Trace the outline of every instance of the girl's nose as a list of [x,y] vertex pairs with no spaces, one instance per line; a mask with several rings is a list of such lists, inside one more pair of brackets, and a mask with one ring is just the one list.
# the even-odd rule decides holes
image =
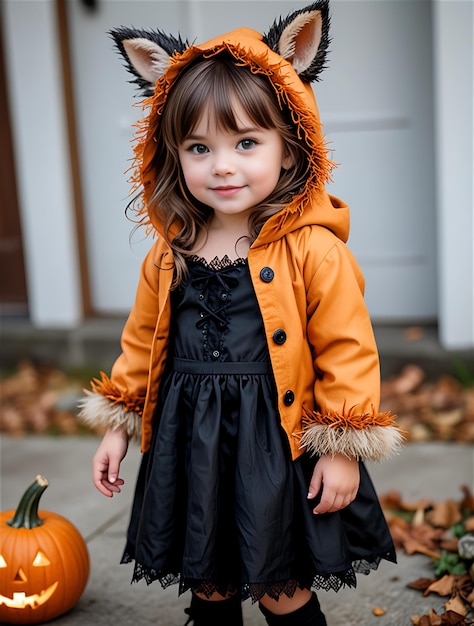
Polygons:
[[233,174],[235,171],[235,167],[231,158],[227,155],[222,153],[215,156],[212,168],[212,174],[216,176],[223,176]]

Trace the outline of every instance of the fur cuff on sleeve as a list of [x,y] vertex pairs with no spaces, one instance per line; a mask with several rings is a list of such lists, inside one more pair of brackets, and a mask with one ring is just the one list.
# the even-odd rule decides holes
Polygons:
[[86,425],[93,428],[111,428],[115,430],[119,428],[124,428],[129,438],[139,440],[141,435],[141,417],[139,413],[135,411],[126,409],[123,403],[113,401],[96,392],[85,391],[85,397],[79,402],[79,419]]
[[338,414],[324,415],[314,412],[305,416],[304,421],[305,428],[301,434],[300,447],[305,448],[311,455],[342,454],[347,457],[362,460],[378,461],[389,457],[399,452],[405,436],[394,421],[395,417],[389,413],[377,413],[354,416],[350,415],[345,417]]

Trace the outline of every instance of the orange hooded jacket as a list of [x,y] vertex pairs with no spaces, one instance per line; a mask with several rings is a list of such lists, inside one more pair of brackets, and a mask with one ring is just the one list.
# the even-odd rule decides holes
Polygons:
[[147,210],[155,176],[153,160],[156,145],[154,137],[169,90],[183,68],[199,55],[215,55],[225,50],[252,70],[266,74],[272,83],[281,105],[289,108],[302,138],[311,150],[310,174],[304,189],[286,208],[268,219],[247,254],[251,277],[262,315],[278,396],[280,417],[294,460],[306,449],[315,454],[340,453],[352,458],[381,459],[397,451],[402,438],[391,414],[379,412],[379,361],[371,325],[363,298],[364,282],[361,272],[346,244],[349,228],[349,209],[343,202],[327,194],[324,188],[333,165],[328,159],[315,98],[310,85],[301,79],[290,61],[284,59],[265,43],[261,34],[249,29],[240,29],[198,46],[190,46],[180,53],[174,53],[147,103],[149,115],[142,121],[137,143],[135,184],[143,188],[143,221],[159,235],[143,263],[135,303],[123,331],[122,352],[113,366],[110,378],[104,373],[94,381],[82,404],[82,418],[86,423],[126,429],[130,436],[141,434],[141,450],[146,451],[150,445],[153,418],[167,355],[171,313],[170,288],[173,276],[173,253],[163,237],[163,226],[156,214]]

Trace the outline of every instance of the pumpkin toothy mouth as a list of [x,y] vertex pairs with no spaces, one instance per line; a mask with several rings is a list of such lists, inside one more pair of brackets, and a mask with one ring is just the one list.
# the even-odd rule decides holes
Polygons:
[[14,608],[23,609],[29,606],[34,609],[35,609],[47,602],[54,593],[58,585],[58,581],[40,593],[28,596],[23,592],[13,592],[13,599],[0,594],[0,606],[3,604],[10,608]]

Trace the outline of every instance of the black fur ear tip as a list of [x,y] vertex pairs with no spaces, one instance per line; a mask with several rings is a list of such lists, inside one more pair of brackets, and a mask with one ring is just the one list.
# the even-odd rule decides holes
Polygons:
[[123,49],[123,41],[127,39],[141,37],[143,32],[138,29],[131,27],[119,26],[111,29],[106,32],[114,42],[121,52]]
[[118,41],[120,38],[120,34],[124,29],[124,27],[117,27],[115,28],[111,28],[110,30],[106,31],[109,36],[115,41]]
[[115,51],[118,52],[124,62],[123,65],[128,72],[133,76],[133,80],[127,81],[135,85],[139,92],[136,96],[143,96],[148,97],[153,94],[154,86],[144,79],[135,69],[130,61],[122,41],[129,39],[139,37],[141,32],[136,29],[122,26],[109,29],[107,33],[114,43]]

